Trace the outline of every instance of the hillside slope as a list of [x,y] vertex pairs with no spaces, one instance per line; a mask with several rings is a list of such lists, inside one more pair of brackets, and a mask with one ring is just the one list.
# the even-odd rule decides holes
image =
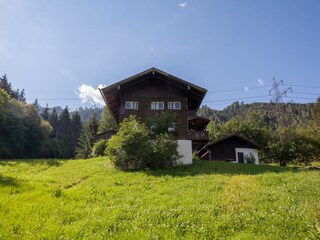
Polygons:
[[[277,107],[274,103],[254,103],[246,104],[238,102],[235,102],[222,110],[215,110],[206,105],[202,106],[198,111],[198,115],[220,122],[225,122],[237,116],[245,119],[249,114],[254,112],[260,116],[264,121],[267,124],[272,128],[276,128],[278,124],[280,112],[279,114]],[[312,123],[313,117],[313,111],[314,103],[304,104],[291,103],[281,104],[281,114],[288,126],[295,127],[301,125],[308,125]]]
[[299,239],[320,237],[320,173],[315,171],[301,171],[293,169],[267,166],[239,165],[221,162],[207,162],[199,161],[191,166],[182,166],[164,170],[133,172],[120,172],[114,169],[107,158],[95,158],[97,159],[60,161],[55,160],[37,161],[14,161],[0,162],[0,239],[54,239],[58,238],[79,239],[173,239],[177,238],[184,239],[228,239],[232,238],[243,239]]

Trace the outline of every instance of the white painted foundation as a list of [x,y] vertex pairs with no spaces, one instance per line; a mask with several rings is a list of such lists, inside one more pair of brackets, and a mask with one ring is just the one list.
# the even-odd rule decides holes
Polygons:
[[244,155],[244,162],[247,163],[246,161],[246,157],[251,153],[254,155],[255,159],[256,159],[255,164],[259,164],[258,150],[257,149],[245,148],[237,148],[235,149],[236,153],[236,162],[238,162],[238,152],[242,152]]
[[177,160],[177,164],[180,165],[185,165],[192,164],[192,141],[190,140],[177,140],[178,144],[177,152],[178,150],[178,152],[182,157]]

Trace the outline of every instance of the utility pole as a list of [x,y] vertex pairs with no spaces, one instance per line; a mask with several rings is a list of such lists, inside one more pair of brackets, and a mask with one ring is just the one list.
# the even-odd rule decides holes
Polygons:
[[284,116],[284,106],[282,97],[285,96],[287,96],[287,92],[292,92],[292,88],[290,87],[282,90],[280,89],[280,85],[284,85],[283,80],[277,81],[273,77],[273,84],[270,90],[269,89],[269,93],[270,97],[271,95],[273,96],[271,100],[272,103],[275,103],[276,109],[276,116],[278,116],[279,122],[280,127],[287,127],[287,122]]

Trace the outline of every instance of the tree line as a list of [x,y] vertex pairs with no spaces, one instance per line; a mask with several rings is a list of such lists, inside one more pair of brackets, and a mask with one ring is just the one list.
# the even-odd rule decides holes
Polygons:
[[267,125],[272,129],[276,129],[281,126],[281,120],[286,122],[287,127],[296,127],[308,125],[313,125],[313,117],[314,111],[313,111],[315,103],[308,103],[304,104],[294,103],[280,103],[282,110],[280,114],[278,110],[280,105],[273,103],[254,103],[246,104],[242,102],[237,101],[228,106],[222,110],[217,110],[213,109],[206,105],[204,105],[198,110],[198,115],[205,117],[217,122],[224,123],[228,121],[233,118],[238,117],[245,119],[251,112],[255,112],[263,121]]
[[[237,134],[260,144],[263,148],[260,152],[260,156],[261,162],[268,163],[277,163],[283,166],[291,163],[298,164],[307,164],[312,161],[320,161],[320,96],[316,103],[308,106],[313,106],[310,110],[313,113],[307,114],[313,118],[308,119],[305,124],[295,124],[283,125],[279,119],[275,118],[275,124],[270,124],[270,122],[266,122],[264,117],[257,111],[253,111],[233,117],[224,122],[217,120],[217,118],[211,117],[211,120],[207,127],[209,133],[209,137],[211,141],[218,139],[231,134]],[[208,112],[212,111],[206,106],[200,110]],[[285,114],[290,116],[290,112]]]
[[[32,104],[26,103],[25,94],[24,90],[14,90],[6,75],[0,78],[0,159],[25,158],[66,158],[83,157],[83,149],[89,148],[91,150],[95,140],[95,135],[110,128],[114,128],[115,124],[106,107],[103,112],[100,127],[96,115],[95,111],[91,111],[88,122],[82,123],[80,115],[78,111],[71,113],[67,106],[58,114],[56,108],[51,109],[47,106],[40,112],[40,107],[37,100]],[[84,156],[87,157],[92,153],[88,153]]]

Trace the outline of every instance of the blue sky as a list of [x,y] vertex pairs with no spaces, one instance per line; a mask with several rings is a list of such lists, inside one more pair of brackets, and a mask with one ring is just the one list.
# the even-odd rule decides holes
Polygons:
[[[101,84],[108,85],[150,68],[155,67],[209,90],[203,103],[220,110],[236,100],[247,103],[259,101],[270,102],[269,92],[274,78],[285,81],[281,89],[292,87],[293,92],[284,97],[284,102],[314,102],[320,93],[320,0],[198,0],[183,1],[169,0],[111,0],[105,1],[63,0],[0,0],[0,76],[6,73],[14,88],[25,88],[27,100],[31,103],[36,97],[43,106],[47,103],[52,107],[57,105],[68,106],[72,110],[92,104],[99,104],[96,88]],[[88,101],[82,104],[80,98]]]

